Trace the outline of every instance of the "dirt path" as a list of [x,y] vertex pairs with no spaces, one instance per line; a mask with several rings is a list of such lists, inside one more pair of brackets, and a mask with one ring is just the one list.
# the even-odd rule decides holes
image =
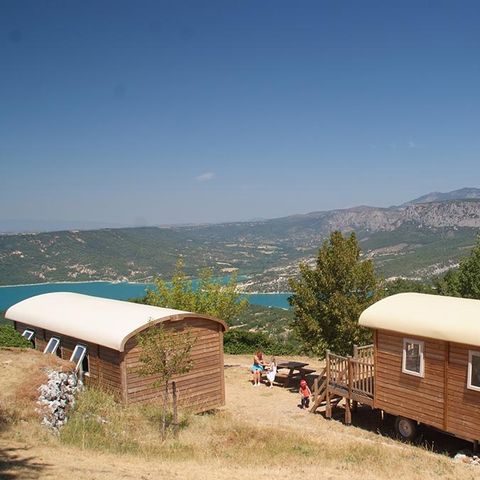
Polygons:
[[[253,359],[248,356],[231,356],[225,355],[225,364],[233,366],[225,369],[226,388],[227,400],[225,409],[238,419],[245,420],[256,424],[260,423],[264,425],[288,427],[297,427],[302,424],[302,428],[315,429],[315,422],[312,422],[312,416],[305,410],[298,409],[299,395],[293,392],[293,388],[287,389],[276,386],[270,388],[264,384],[258,387],[253,387],[251,381],[251,373],[248,371]],[[320,369],[320,364],[315,362],[312,366],[312,360],[298,357],[295,360],[308,362],[312,368]],[[283,361],[279,357],[278,362]]]

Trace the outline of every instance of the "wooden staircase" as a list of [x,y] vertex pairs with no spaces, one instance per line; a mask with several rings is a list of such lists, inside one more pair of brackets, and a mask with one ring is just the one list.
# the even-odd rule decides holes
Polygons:
[[[310,409],[310,413],[315,413],[317,409],[327,406],[327,386],[328,384],[326,374],[326,366],[317,378],[315,378],[313,388],[313,403]],[[334,395],[330,397],[331,407],[334,407],[341,401],[342,397],[338,395]]]
[[346,403],[345,421],[348,425],[351,421],[351,401],[355,407],[358,402],[373,406],[374,367],[373,346],[369,345],[364,347],[354,347],[353,357],[343,357],[327,352],[326,359],[326,366],[314,381],[313,390],[313,404],[309,412],[314,413],[317,409],[324,406],[326,417],[330,418],[334,407],[344,398]]

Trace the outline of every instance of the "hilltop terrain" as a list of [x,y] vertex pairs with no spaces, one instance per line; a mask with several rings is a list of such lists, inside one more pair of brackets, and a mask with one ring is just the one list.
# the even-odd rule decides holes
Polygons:
[[112,280],[117,281],[149,281],[155,276],[169,277],[178,258],[182,256],[188,274],[196,275],[199,269],[206,266],[213,267],[216,274],[221,275],[236,271],[249,277],[242,285],[246,291],[284,291],[288,289],[287,279],[296,274],[299,261],[312,262],[321,243],[332,230],[356,231],[365,257],[373,259],[379,273],[385,277],[400,276],[423,279],[440,273],[457,264],[473,245],[480,226],[480,189],[463,189],[446,194],[430,194],[403,205],[388,208],[364,207],[318,212],[259,221],[161,228],[157,227],[129,228],[0,235],[0,285],[60,281]]
[[[456,463],[446,456],[431,451],[454,452],[468,444],[432,431],[425,431],[423,443],[427,448],[406,445],[390,437],[391,423],[381,421],[380,417],[362,409],[353,418],[357,426],[346,427],[341,423],[342,411],[338,411],[337,420],[328,421],[320,414],[313,414],[297,409],[298,393],[277,386],[272,389],[264,387],[252,389],[248,368],[250,356],[225,356],[225,370],[227,406],[210,414],[191,417],[177,440],[171,439],[162,444],[155,418],[149,421],[136,410],[123,410],[119,405],[98,404],[101,414],[97,421],[85,420],[87,425],[96,425],[96,429],[83,431],[70,428],[68,438],[51,435],[40,426],[34,414],[35,398],[32,393],[42,380],[42,369],[49,358],[35,351],[14,352],[0,349],[0,365],[6,374],[0,376],[0,411],[7,422],[0,422],[0,477],[7,479],[57,478],[71,471],[77,479],[150,479],[165,478],[233,480],[265,476],[289,480],[298,476],[342,480],[346,478],[374,480],[407,477],[414,480],[449,479],[465,480],[474,478],[478,468]],[[312,359],[296,358],[309,362],[315,369],[321,366]],[[118,435],[117,440],[103,435],[111,431]],[[12,417],[5,418],[5,405]],[[89,411],[96,418],[97,413]]]
[[437,202],[451,200],[474,199],[480,199],[480,189],[476,188],[464,188],[454,191],[445,193],[439,192],[432,192],[428,194],[422,196],[408,202],[404,205],[420,203]]

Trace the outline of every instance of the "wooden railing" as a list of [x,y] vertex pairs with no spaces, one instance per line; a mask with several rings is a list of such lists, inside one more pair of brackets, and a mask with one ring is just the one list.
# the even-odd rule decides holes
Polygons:
[[359,402],[368,405],[373,406],[374,400],[374,376],[375,370],[373,345],[369,345],[362,347],[354,346],[354,355],[346,357],[334,354],[328,351],[326,354],[326,376],[325,380],[321,385],[319,379],[316,385],[317,393],[312,411],[316,409],[325,398],[325,414],[327,418],[331,418],[333,402],[337,399],[345,399],[345,423],[350,425],[352,407],[354,410]]
[[360,360],[374,364],[374,348],[373,344],[371,345],[362,346],[360,347],[354,344],[353,351],[353,357]]
[[348,388],[349,369],[348,366],[349,358],[330,353],[331,352],[327,351],[327,375],[329,387],[330,386],[341,388]]
[[328,386],[335,389],[344,389],[350,399],[353,394],[373,398],[374,390],[374,365],[373,346],[370,345],[365,347],[354,347],[354,357],[350,356],[346,357],[334,354],[327,351],[326,361],[327,361],[326,369]]
[[353,393],[373,398],[374,392],[374,366],[373,362],[353,358],[349,358],[349,370],[351,373],[351,381],[348,389]]

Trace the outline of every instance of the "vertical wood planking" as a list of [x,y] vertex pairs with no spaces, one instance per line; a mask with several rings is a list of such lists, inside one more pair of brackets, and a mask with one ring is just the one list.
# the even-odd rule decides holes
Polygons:
[[[193,369],[186,374],[172,378],[177,384],[179,405],[189,408],[194,411],[201,411],[224,405],[225,401],[223,346],[223,327],[213,320],[190,317],[177,322],[165,322],[163,326],[172,330],[181,335],[182,330],[187,327],[193,329],[193,333],[197,338],[191,354],[193,362]],[[138,362],[140,351],[135,337],[131,337],[125,345],[126,393],[128,403],[145,403],[163,397],[163,390],[153,386],[156,376],[142,377],[135,373],[134,369]]]
[[378,330],[377,335],[376,361],[375,372],[375,406],[395,415],[400,415],[442,429],[444,425],[444,409],[445,395],[444,370],[446,342],[425,338],[413,337],[424,342],[425,373],[424,378],[403,373],[402,370],[403,334]]

